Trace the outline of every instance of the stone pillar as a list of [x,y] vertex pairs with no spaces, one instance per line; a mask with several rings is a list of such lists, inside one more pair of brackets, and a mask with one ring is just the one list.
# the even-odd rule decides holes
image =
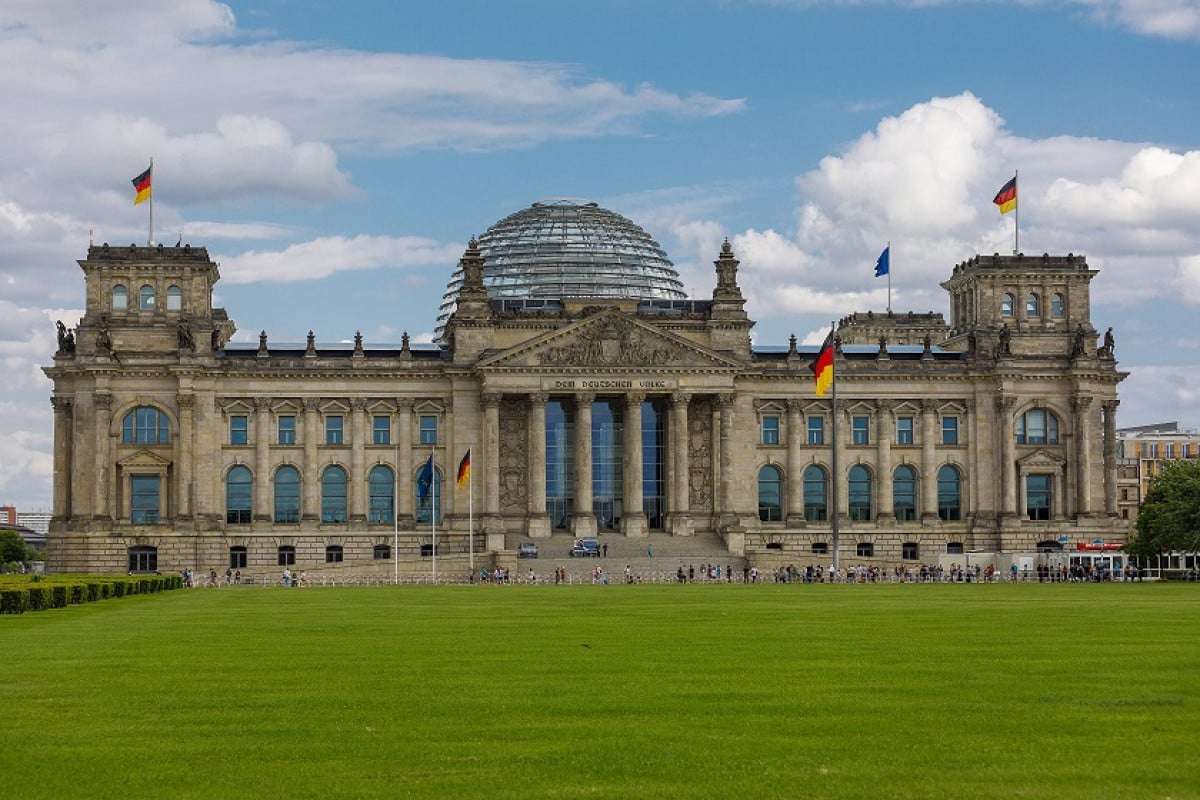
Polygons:
[[575,506],[571,521],[571,531],[577,537],[596,536],[596,522],[593,510],[592,461],[592,405],[596,396],[591,393],[579,393],[575,398],[574,484]]
[[272,518],[270,503],[271,493],[270,446],[274,433],[271,424],[271,397],[257,397],[254,401],[256,413],[255,432],[255,456],[254,485],[252,504],[254,522],[270,522]]
[[[79,461],[86,461],[88,453],[92,452],[95,445],[96,432],[89,427],[94,420],[94,392],[82,389],[75,395],[72,419],[72,451]],[[70,483],[72,515],[75,521],[74,528],[81,529],[92,513],[94,498],[94,484],[100,480],[101,463],[92,458],[92,468],[73,472]],[[118,497],[113,507],[115,516],[128,505],[127,497],[123,502]]]
[[395,510],[398,517],[398,527],[410,530],[414,524],[414,477],[412,462],[413,403],[411,399],[399,398],[397,402],[397,446],[396,450],[397,462],[395,466],[397,477],[398,487]]
[[937,414],[937,402],[931,399],[923,399],[922,404],[922,439],[919,517],[924,524],[938,524],[937,494],[937,466],[935,446],[939,440],[939,430]]
[[786,522],[789,527],[805,527],[806,523],[803,504],[803,448],[804,438],[803,401],[797,398],[787,400],[787,443],[788,447],[787,460]]
[[318,398],[303,398],[304,418],[304,461],[301,488],[302,521],[320,522],[320,479],[317,448],[319,442],[323,442],[321,427],[321,417]]
[[[94,460],[95,470],[94,497],[92,507],[92,519],[104,522],[111,521],[114,516],[109,506],[112,476],[115,465],[110,446],[111,439],[110,428],[112,397],[110,393],[97,391],[94,397],[95,419],[95,455]],[[160,488],[160,510],[162,505],[162,498],[169,496],[170,487],[164,483]],[[131,502],[130,496],[126,493],[127,502]]]
[[733,429],[735,418],[735,406],[736,396],[732,394],[723,394],[718,397],[719,419],[719,461],[720,469],[718,506],[713,510],[728,524],[734,524],[736,520],[735,499],[733,493],[734,467],[733,462]]
[[1105,514],[1116,517],[1119,513],[1117,504],[1116,415],[1116,410],[1120,402],[1116,399],[1107,401],[1102,404],[1103,416],[1103,449]]
[[694,534],[694,522],[690,513],[690,448],[688,412],[690,397],[687,393],[677,392],[671,395],[670,420],[671,429],[669,443],[672,458],[669,500],[670,517],[669,528],[672,535],[680,536]]
[[550,520],[546,505],[546,405],[550,396],[546,393],[535,393],[530,395],[528,441],[529,459],[528,491],[527,534],[534,538],[547,538],[551,536]]
[[71,502],[71,480],[73,460],[71,429],[72,424],[73,402],[72,398],[55,395],[51,399],[54,412],[54,441],[53,514],[54,521],[62,525],[72,515]]
[[1093,477],[1091,450],[1092,427],[1091,422],[1092,396],[1078,396],[1072,399],[1072,407],[1075,419],[1076,447],[1074,471],[1076,495],[1075,503],[1077,516],[1087,516],[1092,514],[1091,496]]
[[999,471],[1002,499],[1000,511],[1002,517],[1019,516],[1025,505],[1018,507],[1017,501],[1016,482],[1015,432],[1013,414],[1016,399],[1012,397],[996,396],[995,401],[995,409],[999,424],[998,428],[1001,441],[998,450],[1000,457]]
[[[182,519],[190,519],[193,515],[193,485],[194,481],[193,464],[197,450],[196,440],[201,434],[194,424],[195,394],[189,393],[179,393],[176,401],[179,414],[179,426],[177,444],[175,451],[176,504],[172,516]],[[227,424],[224,430],[228,430]],[[164,493],[169,496],[169,492]]]
[[645,536],[648,531],[648,523],[643,506],[642,406],[646,395],[638,393],[631,393],[625,397],[624,417],[623,468],[623,510],[621,520],[621,530],[626,537],[636,537]]
[[350,437],[351,449],[351,459],[348,491],[349,495],[349,523],[355,529],[365,529],[367,523],[368,485],[365,473],[365,440],[372,435],[371,429],[366,420],[366,402],[364,398],[355,397],[350,399],[351,412],[349,430],[345,434]]
[[484,411],[483,440],[484,515],[491,517],[498,517],[500,510],[499,491],[500,484],[499,453],[499,408],[502,396],[494,392],[486,392],[481,396]]
[[[875,519],[890,525],[895,522],[891,449],[892,439],[895,435],[895,425],[891,402],[887,400],[877,400],[875,433],[877,448],[876,496],[877,500]],[[849,469],[847,464],[843,469]],[[848,452],[843,448],[842,453]]]

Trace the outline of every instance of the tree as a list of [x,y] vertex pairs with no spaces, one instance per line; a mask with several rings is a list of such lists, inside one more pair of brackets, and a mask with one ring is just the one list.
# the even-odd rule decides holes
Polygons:
[[1165,461],[1159,474],[1151,479],[1149,491],[1140,508],[1137,523],[1137,534],[1127,549],[1131,554],[1146,556],[1171,551],[1200,552],[1200,460]]
[[0,530],[0,564],[24,561],[28,559],[28,549],[23,539],[15,530],[9,529]]

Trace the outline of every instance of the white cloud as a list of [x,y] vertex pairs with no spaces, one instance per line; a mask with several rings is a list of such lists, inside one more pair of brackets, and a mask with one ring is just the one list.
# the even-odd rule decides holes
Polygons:
[[456,263],[466,245],[448,245],[417,237],[360,236],[349,238],[339,236],[320,238],[291,245],[282,250],[272,251],[251,250],[244,253],[220,258],[222,277],[231,284],[265,282],[294,282],[315,280],[348,270],[366,270],[388,267],[443,266]]

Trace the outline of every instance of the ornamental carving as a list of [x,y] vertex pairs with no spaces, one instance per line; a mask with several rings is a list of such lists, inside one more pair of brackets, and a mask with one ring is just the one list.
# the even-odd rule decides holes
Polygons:
[[643,331],[629,324],[610,319],[590,326],[580,331],[582,335],[563,344],[550,347],[535,356],[540,364],[558,366],[659,366],[677,363],[684,352],[683,348],[663,340],[650,341]]
[[500,511],[504,514],[524,514],[528,507],[527,491],[528,457],[528,407],[520,397],[508,397],[499,402],[499,489]]
[[713,468],[712,435],[713,402],[711,398],[694,401],[688,417],[689,477],[690,494],[689,499],[689,509],[698,512],[711,512],[713,508],[713,489],[712,482]]

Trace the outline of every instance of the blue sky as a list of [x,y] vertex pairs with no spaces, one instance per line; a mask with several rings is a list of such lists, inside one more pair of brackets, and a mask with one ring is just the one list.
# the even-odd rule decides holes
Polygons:
[[1019,168],[1022,251],[1084,254],[1100,273],[1093,283],[1093,323],[1116,330],[1119,367],[1128,370],[1118,424],[1200,421],[1200,337],[1200,0],[1071,0],[1015,3],[719,0],[551,2],[212,2],[208,0],[5,0],[0,12],[0,293],[0,502],[31,510],[50,507],[52,462],[51,386],[39,369],[51,361],[56,318],[73,325],[81,315],[84,282],[77,266],[92,230],[97,243],[145,242],[146,206],[133,207],[130,181],[155,157],[155,239],[205,245],[223,265],[217,297],[249,342],[264,328],[274,342],[350,340],[361,329],[368,343],[429,338],[447,278],[470,236],[534,201],[566,196],[592,199],[635,220],[662,244],[697,297],[712,295],[712,262],[726,236],[737,253],[758,343],[818,342],[829,319],[886,305],[886,286],[871,270],[883,243],[891,241],[894,309],[948,311],[939,282],[971,255],[1012,250],[1012,215],[1000,218],[990,200]]

